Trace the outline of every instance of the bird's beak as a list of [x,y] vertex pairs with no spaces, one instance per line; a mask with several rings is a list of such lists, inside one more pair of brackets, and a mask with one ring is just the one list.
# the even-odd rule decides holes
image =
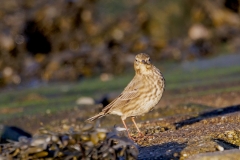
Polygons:
[[149,65],[150,63],[150,61],[146,60],[147,61],[143,60],[142,59],[142,63],[145,64]]

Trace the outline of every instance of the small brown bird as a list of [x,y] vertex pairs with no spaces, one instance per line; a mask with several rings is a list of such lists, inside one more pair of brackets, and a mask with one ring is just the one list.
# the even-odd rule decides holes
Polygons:
[[135,74],[134,78],[132,80],[118,97],[109,104],[98,114],[86,120],[88,121],[92,121],[98,118],[100,118],[108,114],[113,114],[121,116],[121,119],[128,133],[129,137],[130,137],[125,121],[126,118],[131,117],[134,124],[138,132],[141,133],[134,119],[135,117],[146,113],[153,109],[153,108],[160,100],[162,96],[164,89],[164,78],[159,70],[155,66],[150,63],[150,58],[147,54],[141,53],[136,55],[134,64]]

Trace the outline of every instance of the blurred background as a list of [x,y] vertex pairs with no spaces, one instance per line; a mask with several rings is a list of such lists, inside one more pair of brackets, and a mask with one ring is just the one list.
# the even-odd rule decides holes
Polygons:
[[[180,154],[175,154],[172,148],[190,150],[181,155],[190,155],[194,153],[191,149],[195,150],[199,153],[207,151],[204,147],[211,145],[209,151],[226,150],[225,146],[238,149],[240,133],[235,126],[239,126],[240,94],[240,0],[0,0],[0,143],[9,140],[18,140],[23,135],[29,137],[38,132],[47,133],[45,129],[75,134],[73,128],[79,130],[86,120],[97,113],[119,95],[123,89],[130,81],[134,75],[133,62],[136,54],[144,52],[150,55],[152,63],[160,69],[166,81],[166,87],[161,100],[154,110],[142,116],[136,117],[141,130],[149,134],[159,135],[163,132],[168,131],[165,135],[169,135],[169,139],[160,137],[166,145],[160,145],[163,149],[161,153],[154,149],[150,153],[157,153],[164,159],[162,155],[173,155],[172,159],[176,159]],[[100,119],[96,124],[111,129],[122,124],[119,117],[110,115]],[[219,149],[213,140],[217,139],[221,140],[218,133],[230,139]],[[207,140],[197,139],[200,143],[195,143],[197,134],[200,138],[208,132]],[[23,152],[15,147],[10,153],[14,155]],[[188,142],[183,144],[182,138],[191,135]],[[186,127],[182,133],[177,128],[182,125]],[[128,126],[134,131],[131,127],[132,123],[127,119]],[[174,137],[179,137],[179,142],[175,141]],[[150,150],[146,151],[148,159]],[[141,138],[147,146],[146,140]],[[159,143],[154,139],[153,143]]]
[[34,86],[43,82],[75,82],[87,77],[101,75],[102,80],[106,80],[113,75],[118,75],[132,68],[133,59],[136,54],[142,52],[148,53],[155,62],[164,63],[172,63],[181,64],[185,62],[217,56],[220,54],[235,54],[240,52],[240,27],[239,4],[239,0],[217,0],[213,1],[205,0],[174,0],[170,1],[148,0],[135,0],[131,1],[125,0],[118,1],[110,0],[43,0],[39,1],[29,0],[1,0],[0,13],[0,87],[20,85]]

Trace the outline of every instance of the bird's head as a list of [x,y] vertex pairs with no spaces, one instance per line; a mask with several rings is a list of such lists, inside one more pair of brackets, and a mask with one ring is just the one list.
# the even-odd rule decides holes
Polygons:
[[149,55],[148,55],[144,53],[139,53],[141,54],[136,55],[134,63],[134,68],[137,74],[145,74],[149,73],[150,69],[152,68],[152,64],[151,64]]

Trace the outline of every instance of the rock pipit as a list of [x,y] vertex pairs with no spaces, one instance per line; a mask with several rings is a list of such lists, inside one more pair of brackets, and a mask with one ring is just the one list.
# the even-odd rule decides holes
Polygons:
[[147,54],[141,53],[136,55],[134,63],[135,75],[134,77],[119,96],[109,104],[98,114],[86,120],[88,121],[92,121],[98,118],[100,118],[108,114],[113,114],[121,116],[121,119],[128,133],[129,137],[131,137],[128,130],[125,120],[126,118],[131,117],[132,120],[138,132],[141,133],[134,119],[135,117],[146,113],[153,109],[153,108],[160,100],[162,96],[164,89],[164,78],[161,73],[159,69],[150,63],[150,58]]

